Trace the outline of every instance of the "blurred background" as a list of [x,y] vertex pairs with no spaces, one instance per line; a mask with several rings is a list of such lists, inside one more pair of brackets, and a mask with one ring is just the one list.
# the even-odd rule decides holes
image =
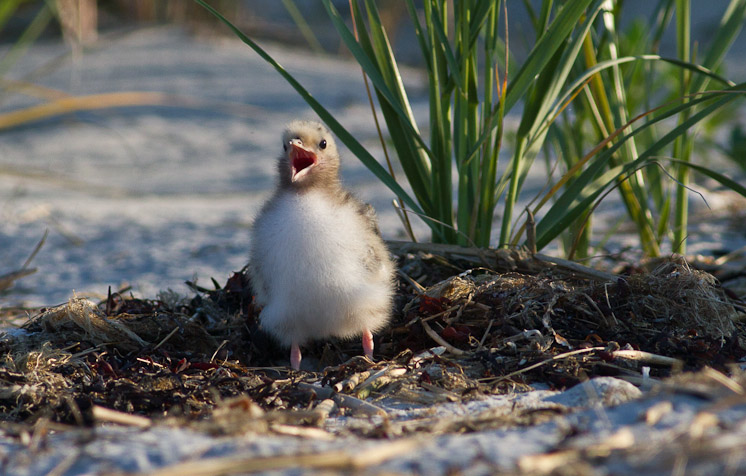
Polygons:
[[[274,162],[283,125],[296,118],[314,118],[314,114],[278,74],[201,7],[186,0],[1,0],[0,5],[0,275],[11,276],[0,284],[0,309],[58,304],[75,293],[100,299],[110,289],[149,298],[168,288],[187,294],[186,280],[212,287],[212,277],[220,283],[247,263],[249,225],[274,185]],[[350,57],[320,2],[281,0],[215,0],[208,2],[251,37],[257,40],[359,139],[377,159],[383,160],[359,67]],[[403,0],[381,0],[377,3],[400,65],[415,116],[423,127],[427,126],[428,94],[421,56]],[[740,247],[745,238],[738,209],[730,194],[708,196],[708,207],[695,199],[693,209],[733,209],[718,222],[711,220],[692,232],[695,252],[721,254]],[[385,238],[402,239],[406,236],[391,203],[393,194],[345,150],[342,170],[346,184],[377,208]],[[742,115],[732,109],[711,132],[718,145],[711,146],[735,171],[746,147]],[[715,29],[728,1],[692,2],[693,42],[706,41]],[[517,8],[510,18],[511,48],[519,62],[534,39],[527,12]],[[746,76],[746,43],[743,32],[728,53],[725,70],[735,79]],[[630,30],[647,23],[653,2],[626,2],[622,23]],[[526,190],[540,190],[546,183],[546,171],[540,169],[527,178]],[[634,238],[621,233],[608,247],[616,253],[634,246]],[[661,37],[660,54],[675,55],[674,28]],[[427,225],[415,220],[414,231],[423,240],[429,237]],[[344,18],[350,19],[347,0],[334,2]],[[606,208],[610,221],[618,219],[618,202]],[[508,129],[516,129],[519,117],[507,117]]]
[[[230,35],[204,8],[189,0],[6,0],[0,13],[0,43],[17,42],[24,34],[46,38],[63,37],[72,44],[89,45],[97,41],[99,32],[107,32],[147,25],[178,24],[184,26],[192,33]],[[209,3],[243,31],[253,38],[270,40],[311,50],[315,53],[349,54],[321,4],[317,2],[289,0],[215,0]],[[422,62],[408,15],[405,1],[398,0],[377,0],[382,22],[400,61],[415,65]],[[707,2],[692,2],[693,39],[697,44],[706,41],[716,29],[729,0],[712,0]],[[621,22],[625,27],[635,23],[645,24],[655,12],[656,2],[624,1]],[[512,33],[518,53],[522,43],[533,41],[533,30],[528,26],[529,16],[526,10],[517,8],[510,11]],[[675,53],[674,30],[667,30],[661,38],[661,55],[672,57]],[[742,55],[746,49],[745,36],[742,32],[729,53],[735,56]],[[345,18],[349,18],[349,0],[334,0],[335,6]],[[532,0],[524,3],[538,5],[541,0]],[[746,68],[746,65],[734,64],[730,67]],[[34,31],[26,31],[31,24],[35,24]]]

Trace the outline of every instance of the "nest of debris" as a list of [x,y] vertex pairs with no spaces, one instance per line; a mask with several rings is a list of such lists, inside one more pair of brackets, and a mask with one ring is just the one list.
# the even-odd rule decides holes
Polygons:
[[391,244],[399,258],[400,275],[392,324],[376,338],[378,363],[365,359],[358,342],[334,340],[314,343],[304,350],[305,361],[316,365],[316,371],[293,372],[286,367],[287,354],[259,326],[246,269],[230,277],[225,285],[206,290],[193,284],[194,296],[186,299],[168,291],[149,301],[113,292],[101,303],[75,297],[64,305],[40,310],[22,326],[0,336],[0,416],[9,428],[40,424],[89,425],[100,419],[147,425],[153,420],[193,425],[217,434],[251,431],[289,431],[292,425],[313,426],[330,413],[329,402],[350,412],[381,413],[375,402],[385,398],[422,404],[469,399],[523,389],[538,381],[560,389],[597,375],[616,376],[634,383],[707,367],[728,373],[729,365],[746,357],[746,303],[707,272],[691,268],[684,260],[661,260],[648,268],[628,267],[624,272],[608,273],[561,260],[514,250],[473,250],[437,245]]

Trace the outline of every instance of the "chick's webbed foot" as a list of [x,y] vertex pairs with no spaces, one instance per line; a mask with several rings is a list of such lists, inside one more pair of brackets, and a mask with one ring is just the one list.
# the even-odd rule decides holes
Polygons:
[[373,358],[373,351],[374,347],[373,336],[369,329],[364,329],[362,337],[362,344],[365,356],[372,360]]
[[301,352],[298,343],[292,343],[291,347],[290,360],[291,366],[295,371],[300,369],[301,356]]

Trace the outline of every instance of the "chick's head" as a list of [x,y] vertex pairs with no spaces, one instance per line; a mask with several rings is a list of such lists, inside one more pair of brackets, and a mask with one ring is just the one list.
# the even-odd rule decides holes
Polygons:
[[282,137],[283,153],[279,161],[279,170],[282,184],[296,188],[303,188],[315,185],[328,185],[337,184],[340,160],[335,142],[329,130],[320,123],[309,121],[293,121],[287,125]]

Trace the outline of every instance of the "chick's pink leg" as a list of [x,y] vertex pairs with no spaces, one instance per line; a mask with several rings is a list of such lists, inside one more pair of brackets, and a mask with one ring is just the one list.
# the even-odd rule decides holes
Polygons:
[[364,352],[367,358],[373,359],[373,353],[374,345],[372,333],[368,329],[364,329],[362,337],[362,344]]
[[292,343],[291,348],[290,360],[291,366],[294,370],[299,370],[300,366],[301,358],[301,352],[298,343]]

